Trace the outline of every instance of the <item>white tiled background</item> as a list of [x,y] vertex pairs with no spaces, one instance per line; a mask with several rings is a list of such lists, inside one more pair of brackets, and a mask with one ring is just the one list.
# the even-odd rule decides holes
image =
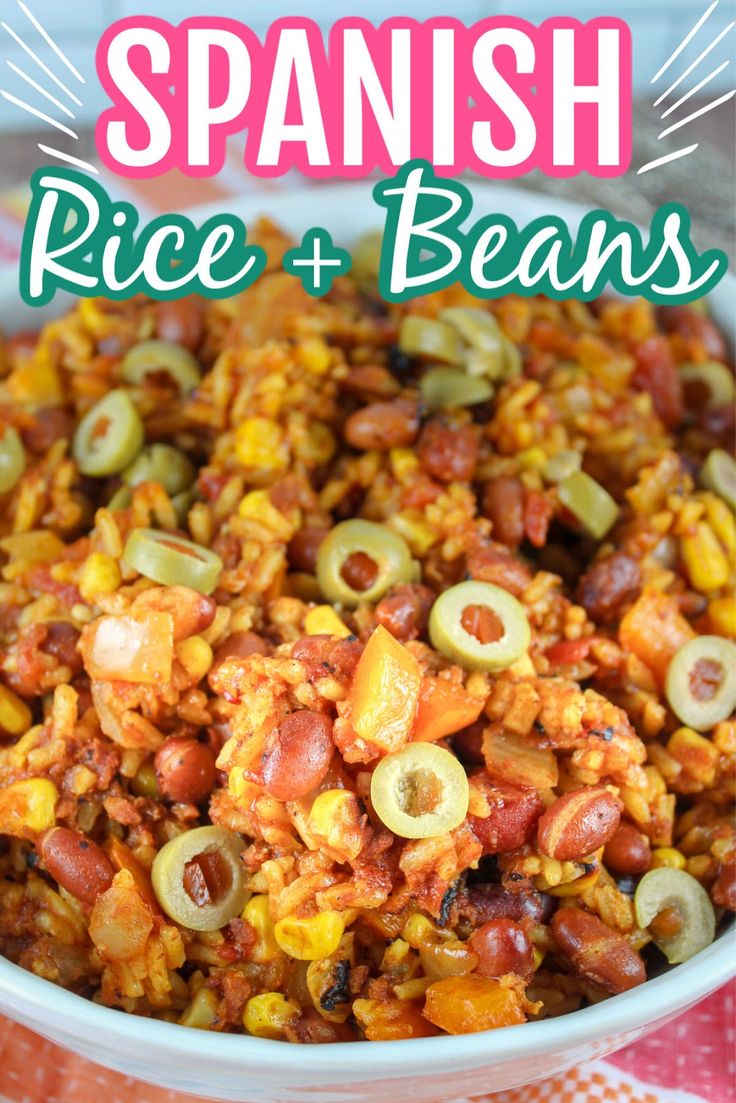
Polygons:
[[[468,24],[489,15],[510,12],[537,22],[553,14],[568,14],[583,19],[605,14],[625,18],[632,28],[634,44],[634,76],[636,92],[646,95],[649,79],[708,5],[708,0],[458,0],[295,0],[271,0],[257,5],[250,0],[27,0],[29,6],[88,81],[83,91],[84,112],[77,112],[79,122],[92,122],[106,103],[94,71],[94,48],[102,30],[115,19],[134,14],[153,14],[176,23],[190,15],[213,14],[240,19],[261,33],[272,20],[284,15],[308,15],[325,25],[344,15],[362,15],[377,23],[391,15],[403,14],[421,19],[452,13]],[[22,35],[40,57],[58,71],[59,62],[29,24],[14,0],[0,0],[1,18]],[[695,40],[677,60],[680,72],[733,16],[735,0],[720,0],[719,6]],[[43,108],[43,102],[4,64],[0,64],[0,87]],[[30,73],[34,66],[6,33],[0,30],[0,60],[10,59]],[[0,97],[0,130],[26,128],[30,119]],[[734,36],[730,35],[712,52],[701,75],[710,71],[733,53]],[[712,87],[722,90],[733,86],[733,68],[726,69]]]

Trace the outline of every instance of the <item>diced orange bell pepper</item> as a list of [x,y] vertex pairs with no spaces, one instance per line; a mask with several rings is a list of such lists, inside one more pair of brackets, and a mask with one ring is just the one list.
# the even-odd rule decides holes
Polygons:
[[417,714],[412,740],[432,742],[460,731],[477,720],[483,708],[485,700],[470,694],[458,681],[437,677],[424,677],[421,684]]
[[407,741],[414,724],[422,678],[421,668],[411,652],[390,634],[383,626],[378,626],[370,637],[356,668],[348,700],[350,722],[355,733],[372,748],[385,754],[399,750]]
[[620,643],[625,650],[632,652],[645,663],[660,681],[664,681],[670,660],[682,646],[697,634],[680,612],[675,598],[658,590],[646,589],[623,617],[619,631]]
[[424,1016],[443,1030],[451,1034],[462,1034],[492,1029],[525,1022],[523,990],[502,985],[500,981],[475,974],[450,976],[432,984],[427,990]]
[[357,1020],[369,1041],[387,1041],[418,1037],[425,1037],[434,1035],[438,1032],[422,1015],[420,1007],[413,1001],[388,998],[384,1000],[370,999],[357,999],[353,1005],[353,1011]]

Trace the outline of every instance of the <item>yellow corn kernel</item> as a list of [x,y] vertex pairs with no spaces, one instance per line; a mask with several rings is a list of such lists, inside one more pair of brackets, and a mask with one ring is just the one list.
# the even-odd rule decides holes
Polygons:
[[397,513],[388,519],[387,525],[405,539],[413,555],[422,556],[439,540],[439,534],[432,525],[427,522],[417,510],[405,510]]
[[736,553],[736,520],[733,513],[723,500],[715,495],[706,495],[706,515],[717,537],[732,559]]
[[672,847],[659,847],[652,851],[651,868],[666,867],[678,869],[683,869],[686,863],[686,859],[680,851]]
[[212,1027],[216,1019],[217,997],[213,991],[202,987],[193,998],[179,1019],[179,1024],[192,1028],[206,1030]]
[[601,869],[599,865],[597,868],[586,874],[571,881],[550,887],[545,887],[543,891],[551,895],[558,897],[563,897],[579,895],[595,885],[599,878],[601,873]]
[[258,940],[250,952],[252,960],[257,963],[263,963],[280,959],[281,952],[274,935],[274,924],[270,914],[268,895],[258,894],[251,897],[247,903],[242,913],[242,918],[254,928],[258,935]]
[[332,789],[320,793],[315,799],[308,817],[307,830],[320,845],[326,846],[340,855],[341,860],[353,861],[361,851],[364,840],[361,809],[356,795],[344,789]]
[[721,635],[732,638],[736,637],[736,595],[731,594],[711,601],[708,606],[708,616],[716,632]]
[[0,729],[5,735],[16,736],[21,736],[30,728],[32,720],[32,714],[25,702],[6,686],[0,684]]
[[533,446],[519,453],[516,457],[525,469],[538,470],[542,470],[547,462],[548,457],[543,449],[539,446]]
[[402,939],[415,949],[424,948],[429,945],[438,945],[450,938],[454,937],[451,932],[445,931],[438,928],[425,916],[419,913],[413,913],[405,923],[402,933]]
[[327,635],[345,638],[351,635],[350,630],[329,605],[319,605],[308,611],[304,619],[304,627],[307,635]]
[[337,448],[337,441],[329,426],[320,422],[313,422],[308,427],[305,433],[300,435],[293,441],[294,451],[297,458],[311,467],[326,463],[333,457]]
[[667,744],[667,751],[682,767],[685,774],[705,786],[711,786],[715,780],[715,773],[720,753],[711,741],[687,726],[677,729],[670,737]]
[[247,1003],[243,1015],[243,1023],[249,1034],[262,1038],[279,1039],[285,1036],[286,1027],[295,1021],[301,1013],[301,1008],[295,1000],[286,998],[281,992],[267,992],[250,998]]
[[239,516],[243,519],[258,523],[273,533],[276,537],[285,541],[290,540],[294,532],[294,525],[276,508],[266,490],[253,490],[243,497],[238,507]]
[[121,581],[121,573],[117,561],[110,556],[102,553],[92,553],[86,560],[82,569],[78,586],[80,593],[85,601],[92,604],[98,595],[114,592],[119,586]]
[[238,461],[245,467],[255,469],[265,474],[281,470],[288,464],[288,450],[284,442],[281,427],[267,418],[255,416],[246,418],[238,427],[236,433],[235,451]]
[[46,778],[31,778],[15,782],[0,791],[0,834],[6,834],[14,837],[34,840],[46,830],[55,825],[55,809],[59,794],[54,784]]
[[412,476],[419,467],[419,460],[415,453],[412,449],[395,447],[390,450],[389,454],[389,458],[393,475],[398,481],[402,482]]
[[331,353],[329,348],[323,340],[317,337],[312,337],[299,342],[296,348],[296,356],[299,363],[309,371],[319,375],[325,374],[329,369],[331,362]]
[[690,581],[694,588],[705,593],[719,589],[727,583],[729,578],[729,564],[728,559],[710,524],[701,521],[696,524],[694,534],[681,537],[681,549],[683,561]]
[[310,961],[329,956],[336,950],[344,932],[344,921],[340,913],[333,911],[324,911],[308,917],[286,916],[274,925],[274,933],[277,944],[289,956],[295,959]]
[[736,721],[723,721],[715,726],[713,730],[712,739],[714,745],[720,753],[731,757],[736,756]]
[[209,644],[200,636],[193,636],[175,643],[174,653],[177,660],[184,668],[189,678],[195,681],[200,681],[207,673],[212,665],[213,657],[213,651]]

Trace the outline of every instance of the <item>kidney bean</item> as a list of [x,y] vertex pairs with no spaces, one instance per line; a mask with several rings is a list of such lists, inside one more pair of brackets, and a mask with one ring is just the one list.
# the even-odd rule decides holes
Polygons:
[[299,530],[294,536],[288,546],[288,558],[289,564],[293,569],[311,574],[315,574],[318,548],[327,534],[327,529],[316,527],[306,527]]
[[431,477],[441,482],[464,481],[472,481],[478,459],[479,441],[477,428],[474,424],[450,425],[441,419],[432,419],[422,430],[417,447],[417,452],[422,466]]
[[683,415],[682,388],[678,371],[667,339],[660,335],[653,335],[634,347],[635,369],[630,381],[635,388],[650,394],[655,410],[667,428],[673,429],[681,422]]
[[723,864],[713,887],[712,894],[713,900],[716,905],[726,908],[732,911],[736,911],[736,860],[732,858]]
[[226,659],[233,658],[245,658],[254,654],[269,654],[269,643],[256,633],[248,631],[235,632],[218,645],[213,652],[213,667]]
[[208,796],[214,785],[216,777],[215,755],[210,747],[194,739],[183,737],[173,737],[166,740],[155,755],[154,766],[159,790],[164,797],[174,802],[198,804]]
[[520,480],[513,476],[498,476],[486,483],[482,495],[482,512],[492,522],[492,536],[501,544],[513,549],[518,548],[524,537],[524,489]]
[[283,801],[294,800],[304,795],[317,785],[325,776],[334,751],[332,736],[332,721],[326,715],[308,710],[301,710],[289,714],[268,739],[262,756],[264,785],[269,794]]
[[678,334],[687,341],[700,346],[707,356],[712,359],[727,361],[727,352],[725,340],[715,324],[706,316],[699,313],[686,304],[679,305],[664,305],[659,308],[657,314],[659,323],[666,332]]
[[528,980],[532,976],[534,968],[533,947],[527,934],[521,926],[509,918],[495,918],[485,923],[471,934],[467,942],[468,948],[478,956],[477,973],[487,977],[496,978],[508,973],[514,973]]
[[558,947],[569,957],[576,972],[598,984],[613,994],[628,990],[646,981],[646,973],[643,961],[624,936],[608,927],[596,916],[581,909],[573,907],[560,909],[551,918],[551,928]]
[[428,587],[415,583],[402,583],[393,588],[376,606],[375,615],[377,622],[388,630],[394,637],[403,642],[416,638],[422,634],[426,628],[431,608],[434,601],[434,594]]
[[145,590],[136,597],[131,608],[134,614],[140,611],[168,612],[173,620],[173,640],[181,640],[205,631],[213,622],[217,608],[215,599],[189,587],[178,585],[173,586],[155,587]]
[[554,801],[541,816],[538,826],[538,840],[540,848],[546,855],[560,861],[581,859],[605,844],[613,835],[619,824],[623,803],[605,789],[583,788],[566,794]]
[[640,567],[637,561],[622,551],[618,551],[593,564],[581,578],[577,593],[577,599],[595,623],[606,624],[619,619],[623,607],[637,596],[640,580]]
[[411,445],[415,441],[419,426],[418,408],[416,403],[401,398],[391,402],[377,402],[364,407],[353,414],[346,421],[343,432],[346,442],[358,451],[383,450]]
[[195,296],[188,296],[181,299],[158,302],[155,307],[156,335],[160,340],[183,346],[193,352],[201,345],[204,334],[203,302]]
[[83,903],[93,905],[99,895],[111,886],[114,875],[114,868],[105,852],[96,844],[80,833],[64,827],[54,827],[45,833],[37,844],[39,854],[48,872],[58,884]]
[[649,840],[632,823],[622,822],[605,845],[603,859],[607,868],[621,874],[640,874],[646,872],[650,867],[652,855]]
[[483,732],[487,722],[484,717],[452,736],[452,746],[456,754],[465,764],[473,766],[483,766],[485,762],[482,752]]
[[356,365],[351,368],[348,375],[340,384],[341,388],[358,396],[362,401],[369,402],[375,399],[390,399],[397,395],[400,389],[398,382],[388,369],[380,365],[372,364]]
[[[518,848],[527,842],[544,807],[543,803],[537,792],[501,782],[493,782],[488,779],[483,783],[483,790],[490,807],[489,817],[469,815],[467,820],[483,847],[483,854],[505,853]],[[480,776],[488,777],[482,770]]]
[[467,899],[461,903],[460,914],[475,925],[481,925],[492,920],[507,919],[517,922],[528,919],[535,925],[547,923],[557,905],[557,901],[552,896],[535,891],[513,892],[496,883],[476,884],[467,890]]
[[511,554],[509,550],[501,544],[493,544],[469,551],[467,558],[467,572],[473,580],[488,582],[500,586],[516,596],[520,595],[532,579],[532,574],[529,568],[518,558]]
[[38,410],[34,415],[32,423],[22,430],[21,436],[26,447],[32,452],[39,455],[43,454],[57,441],[61,439],[71,440],[74,430],[74,420],[72,416],[65,408],[58,406]]
[[40,646],[42,651],[55,657],[61,664],[70,668],[73,677],[77,676],[83,669],[83,660],[76,647],[81,633],[71,624],[64,621],[53,621],[45,625],[46,637]]

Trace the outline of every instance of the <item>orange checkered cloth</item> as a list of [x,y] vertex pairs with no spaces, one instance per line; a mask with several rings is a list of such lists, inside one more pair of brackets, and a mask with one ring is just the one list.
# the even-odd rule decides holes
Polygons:
[[[736,1098],[736,1033],[734,1029],[734,985],[723,988],[662,1029],[609,1057],[573,1069],[561,1076],[523,1088],[468,1100],[439,1100],[435,1103],[733,1103]],[[193,1097],[158,1088],[107,1070],[43,1040],[26,1029],[0,1018],[0,1103],[194,1103],[206,1103]]]

